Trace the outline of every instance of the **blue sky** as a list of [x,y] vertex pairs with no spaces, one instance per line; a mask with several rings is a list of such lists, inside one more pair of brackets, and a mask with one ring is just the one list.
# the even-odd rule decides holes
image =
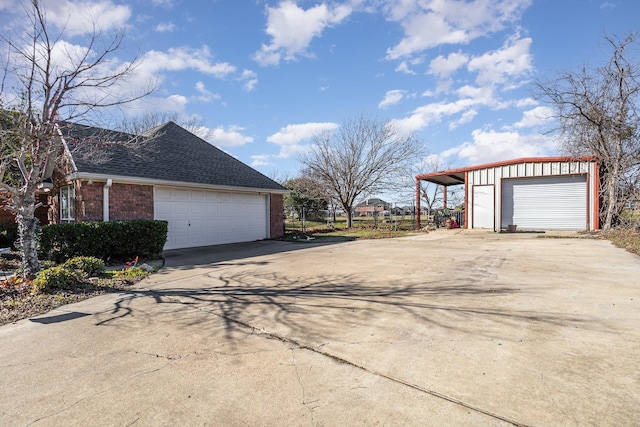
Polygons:
[[[297,156],[309,149],[315,131],[335,129],[343,120],[364,114],[392,121],[399,129],[412,132],[427,145],[438,165],[456,167],[520,157],[556,155],[554,137],[543,133],[552,127],[547,106],[531,97],[531,81],[552,76],[559,70],[576,69],[586,62],[597,64],[608,54],[601,35],[605,32],[622,36],[639,29],[640,3],[636,0],[347,0],[332,1],[281,0],[43,0],[49,23],[62,31],[61,42],[83,46],[87,19],[96,16],[102,30],[127,27],[127,48],[114,60],[114,67],[137,54],[142,61],[132,86],[155,78],[162,85],[154,95],[125,109],[131,116],[146,111],[163,111],[202,119],[202,135],[213,144],[271,177],[295,176],[300,168]],[[23,22],[19,0],[0,0],[0,21],[3,31],[14,30]]]

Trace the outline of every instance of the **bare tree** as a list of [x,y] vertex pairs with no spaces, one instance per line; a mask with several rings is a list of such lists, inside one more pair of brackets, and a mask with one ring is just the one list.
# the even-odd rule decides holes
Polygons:
[[604,65],[594,68],[584,66],[581,70],[564,72],[554,79],[537,82],[536,87],[539,95],[547,100],[555,109],[555,116],[558,120],[562,149],[573,156],[593,155],[599,160],[601,181],[600,191],[601,207],[600,217],[603,228],[608,229],[615,225],[624,204],[627,190],[632,189],[637,183],[640,166],[639,110],[640,82],[640,72],[637,54],[637,34],[633,33],[622,39],[605,34],[604,39],[611,50],[610,57]]
[[310,172],[321,180],[344,209],[347,215],[347,229],[352,226],[352,209],[358,197],[395,189],[401,184],[401,177],[410,167],[411,162],[421,157],[425,151],[423,144],[410,134],[401,132],[391,123],[360,116],[361,117],[346,120],[337,132],[324,132],[314,136],[314,146],[310,152],[301,156],[300,160]]
[[[0,35],[0,40],[6,47],[9,53],[4,67],[0,95],[1,127],[0,190],[4,208],[16,214],[24,277],[31,277],[41,269],[37,256],[37,230],[38,222],[34,215],[37,194],[46,172],[51,170],[51,166],[63,157],[64,149],[58,128],[59,122],[87,116],[101,108],[117,106],[135,100],[152,92],[154,87],[142,88],[137,94],[121,95],[122,83],[133,73],[137,65],[137,61],[122,64],[114,71],[111,66],[113,58],[124,44],[124,33],[120,31],[108,36],[95,29],[87,38],[85,47],[70,46],[61,40],[62,32],[55,37],[47,23],[45,11],[38,0],[32,0],[25,9],[31,25],[26,30],[27,38]],[[8,81],[13,87],[11,91],[7,91],[5,85]]]

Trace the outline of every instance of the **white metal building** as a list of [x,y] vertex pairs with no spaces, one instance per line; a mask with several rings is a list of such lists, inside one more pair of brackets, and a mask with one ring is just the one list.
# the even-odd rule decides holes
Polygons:
[[599,208],[599,174],[598,165],[594,158],[548,157],[546,158],[524,158],[432,173],[423,174],[416,176],[416,204],[420,213],[420,181],[425,180],[442,186],[465,185],[464,200],[465,215],[464,228],[482,228],[497,231],[516,225],[518,230],[593,230],[599,228],[598,214]]

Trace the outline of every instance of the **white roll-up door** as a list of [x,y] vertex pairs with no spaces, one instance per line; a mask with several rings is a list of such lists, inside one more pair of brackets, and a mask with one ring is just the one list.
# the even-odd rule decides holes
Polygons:
[[168,221],[168,236],[165,249],[173,249],[261,240],[268,237],[268,208],[266,196],[257,194],[220,192],[196,189],[188,189],[168,187],[155,187],[154,194],[154,218]]
[[506,228],[510,224],[516,224],[518,229],[581,230],[587,229],[587,198],[586,175],[572,175],[570,176],[562,176],[508,179],[502,179],[502,228]]

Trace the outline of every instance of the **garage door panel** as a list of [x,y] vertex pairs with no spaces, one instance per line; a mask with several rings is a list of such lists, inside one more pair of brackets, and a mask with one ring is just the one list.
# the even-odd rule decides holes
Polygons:
[[574,176],[560,176],[519,179],[505,179],[502,183],[502,227],[506,228],[509,224],[516,224],[518,228],[535,229],[584,230],[587,226],[587,201],[586,178],[584,174]]
[[169,224],[168,240],[165,249],[172,249],[258,240],[267,238],[268,222],[266,196],[255,194],[237,194],[198,190],[178,189],[163,187],[159,187],[154,190],[156,196],[154,206],[156,219],[166,220]]

